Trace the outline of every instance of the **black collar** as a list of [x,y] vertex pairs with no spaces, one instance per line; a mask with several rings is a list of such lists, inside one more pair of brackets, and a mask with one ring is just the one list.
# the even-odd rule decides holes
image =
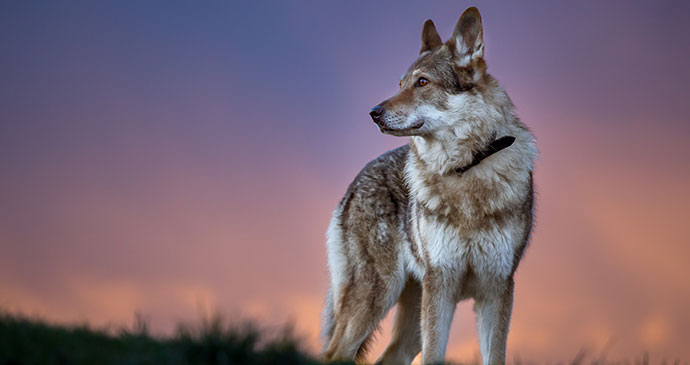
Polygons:
[[492,155],[512,145],[515,141],[515,137],[511,136],[505,136],[495,140],[488,145],[485,149],[475,154],[473,159],[471,163],[463,167],[459,167],[455,169],[455,173],[463,173],[482,162],[483,160]]

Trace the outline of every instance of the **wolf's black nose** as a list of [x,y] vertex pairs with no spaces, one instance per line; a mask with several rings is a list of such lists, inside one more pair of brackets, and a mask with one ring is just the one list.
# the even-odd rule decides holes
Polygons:
[[384,112],[384,108],[380,105],[377,105],[371,109],[370,113],[369,113],[375,123],[379,123]]

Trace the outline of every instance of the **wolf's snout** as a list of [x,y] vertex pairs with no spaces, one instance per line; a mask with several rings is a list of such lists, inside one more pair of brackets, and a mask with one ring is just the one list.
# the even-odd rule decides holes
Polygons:
[[370,113],[369,113],[373,120],[377,125],[380,125],[382,121],[382,117],[384,112],[384,108],[381,105],[377,105],[371,109]]

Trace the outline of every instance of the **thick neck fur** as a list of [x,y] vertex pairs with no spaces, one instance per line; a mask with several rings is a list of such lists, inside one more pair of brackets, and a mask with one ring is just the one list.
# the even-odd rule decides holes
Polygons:
[[[513,113],[512,103],[499,86],[494,93],[483,93],[479,103],[471,104],[465,103],[457,112],[458,118],[429,135],[411,137],[410,150],[406,167],[406,179],[410,189],[411,197],[427,208],[446,216],[462,216],[462,222],[481,219],[481,217],[511,205],[520,204],[527,196],[530,184],[532,166],[537,153],[533,137],[527,128]],[[503,136],[514,136],[516,141],[508,148],[492,156],[460,175],[454,170],[468,165],[479,151],[485,150],[492,141]]]
[[484,149],[492,140],[495,132],[489,132],[482,135],[466,127],[460,127],[456,128],[449,128],[438,135],[428,136],[415,136],[411,138],[411,150],[423,163],[422,167],[428,172],[443,175],[463,166],[470,164],[475,154]]
[[[457,120],[449,120],[447,124],[433,133],[411,137],[411,150],[418,155],[419,159],[424,162],[424,166],[429,172],[443,175],[459,167],[463,167],[471,163],[475,154],[485,149],[494,139],[510,133],[511,125],[516,123],[516,119],[513,113],[513,106],[507,95],[493,79],[491,79],[489,92],[485,92],[480,95],[481,103],[461,104],[455,107],[457,112],[452,114]],[[453,95],[449,98],[450,110],[453,111]]]

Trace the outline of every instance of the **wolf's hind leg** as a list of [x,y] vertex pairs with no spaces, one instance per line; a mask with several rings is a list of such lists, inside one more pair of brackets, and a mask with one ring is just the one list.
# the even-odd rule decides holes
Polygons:
[[[365,354],[368,341],[380,322],[397,299],[402,289],[402,284],[394,281],[387,281],[388,285],[381,287],[373,286],[366,280],[354,280],[350,282],[349,287],[344,289],[344,294],[341,298],[340,308],[335,308],[335,323],[330,340],[324,353],[325,361],[344,360],[362,360]],[[370,275],[363,275],[369,278]]]
[[406,284],[399,298],[397,311],[393,329],[393,333],[392,340],[376,364],[410,364],[416,355],[421,351],[420,320],[421,289],[420,284],[411,278]]
[[333,335],[335,324],[334,306],[333,297],[333,289],[329,288],[328,290],[322,315],[322,326],[321,337],[323,341],[324,347],[324,352],[329,343]]

